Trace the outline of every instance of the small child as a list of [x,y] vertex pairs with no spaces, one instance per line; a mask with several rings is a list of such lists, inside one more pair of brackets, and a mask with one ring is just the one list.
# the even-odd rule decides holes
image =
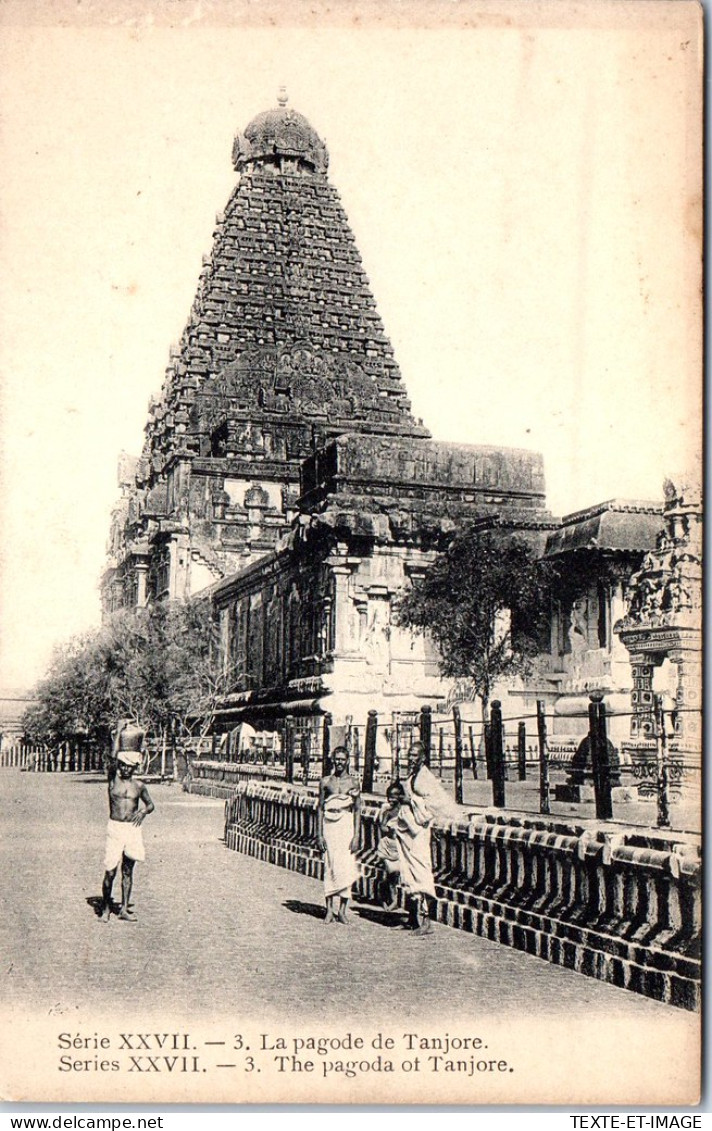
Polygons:
[[385,875],[381,887],[382,897],[381,901],[385,910],[394,911],[397,906],[397,891],[401,865],[397,839],[395,834],[401,807],[406,801],[404,789],[400,781],[394,781],[388,786],[386,794],[387,799],[379,814],[378,823],[380,838],[376,851],[379,861],[384,865]]

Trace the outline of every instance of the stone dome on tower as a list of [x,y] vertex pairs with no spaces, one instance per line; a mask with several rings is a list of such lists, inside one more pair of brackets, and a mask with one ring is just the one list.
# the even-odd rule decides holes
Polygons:
[[280,107],[259,113],[235,139],[233,150],[233,164],[238,173],[244,169],[271,165],[280,170],[284,160],[307,172],[326,173],[328,166],[328,152],[324,143],[305,117],[286,105],[287,97],[282,88],[278,99]]

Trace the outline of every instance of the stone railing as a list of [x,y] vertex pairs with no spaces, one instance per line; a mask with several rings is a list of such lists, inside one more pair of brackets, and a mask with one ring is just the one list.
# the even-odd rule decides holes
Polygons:
[[[283,765],[268,765],[253,763],[230,763],[223,761],[198,760],[191,762],[188,779],[184,783],[184,787],[187,792],[227,799],[235,795],[236,788],[240,783],[251,782],[283,782],[285,770]],[[321,774],[321,763],[314,762],[310,769],[310,779],[317,783]],[[302,774],[302,766],[296,762],[294,770],[296,778],[300,779]]]
[[[494,940],[584,974],[686,1009],[700,1008],[700,862],[698,845],[660,834],[611,833],[553,819],[531,819],[485,813],[473,818],[433,826],[432,847],[437,897],[438,921]],[[231,786],[226,806],[225,840],[228,847],[318,879],[323,875],[322,857],[317,848],[317,798],[313,788],[263,782],[244,782]],[[375,855],[379,800],[363,799],[360,898],[375,901],[380,873]]]

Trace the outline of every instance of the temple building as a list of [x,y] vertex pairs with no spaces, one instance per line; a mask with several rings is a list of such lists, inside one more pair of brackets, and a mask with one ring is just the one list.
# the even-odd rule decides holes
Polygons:
[[[619,747],[629,739],[631,730],[630,710],[633,681],[629,653],[614,629],[616,624],[625,614],[630,579],[641,566],[646,554],[654,548],[663,524],[663,503],[635,500],[611,500],[564,517],[559,527],[547,536],[545,558],[557,564],[560,583],[551,616],[551,640],[548,654],[540,657],[535,693],[552,707],[553,737],[574,739],[586,733],[589,696],[593,693],[603,694],[610,717],[610,735]],[[534,709],[531,694],[524,709]]]
[[422,572],[461,524],[474,521],[507,529],[543,553],[547,533],[557,525],[545,509],[542,457],[527,451],[438,443],[427,440],[344,434],[303,462],[299,514],[290,534],[275,552],[221,583],[212,594],[220,617],[224,659],[232,692],[225,697],[217,717],[217,730],[228,730],[244,719],[262,729],[287,716],[309,718],[316,732],[320,715],[328,713],[341,725],[352,719],[362,725],[370,708],[388,717],[442,700],[448,691],[438,672],[437,657],[428,641],[397,627],[393,602],[408,580]]
[[26,710],[31,707],[37,702],[30,690],[14,688],[0,688],[0,751],[6,746],[20,740],[24,734],[23,716]]
[[413,714],[424,704],[442,707],[452,698],[429,642],[398,628],[393,607],[395,595],[424,570],[460,526],[473,523],[511,532],[563,567],[561,588],[534,677],[524,685],[511,684],[497,693],[511,698],[509,713],[531,714],[541,697],[555,716],[554,737],[571,739],[582,733],[589,693],[604,693],[610,709],[626,704],[625,721],[612,726],[617,743],[629,736],[633,677],[629,653],[613,629],[626,615],[626,586],[657,541],[663,521],[661,504],[615,500],[557,520],[547,510],[542,456],[529,451],[435,442],[413,413],[337,191],[329,182],[327,148],[309,123],[281,97],[279,107],[258,115],[235,140],[232,159],[239,179],[217,223],[211,255],[205,258],[193,307],[179,346],[172,352],[161,395],[151,403],[141,458],[122,455],[119,466],[120,499],[112,515],[108,565],[101,587],[104,613],[208,593],[219,625],[225,691],[214,720],[214,732],[227,735],[243,722],[259,730],[284,731],[285,719],[316,737],[326,714],[342,726],[374,709],[388,718]]

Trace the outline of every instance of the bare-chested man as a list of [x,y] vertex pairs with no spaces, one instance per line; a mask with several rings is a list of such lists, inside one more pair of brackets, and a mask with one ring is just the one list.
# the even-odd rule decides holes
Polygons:
[[[141,828],[144,818],[156,808],[144,783],[133,780],[133,775],[141,762],[145,736],[144,731],[126,719],[120,723],[114,736],[111,756],[107,770],[110,817],[108,822],[105,861],[105,872],[102,888],[102,921],[108,921],[111,913],[111,895],[114,880],[119,864],[121,864],[122,900],[118,918],[125,921],[135,921],[135,916],[128,910],[132,887],[134,862],[146,859]],[[142,801],[144,808],[138,807]]]
[[361,811],[360,785],[357,778],[348,772],[348,752],[344,746],[334,748],[332,755],[333,770],[331,774],[321,779],[319,787],[318,826],[318,846],[325,855],[325,869],[324,874],[326,905],[325,922],[347,922],[347,907],[352,884],[358,877],[359,873],[355,855],[360,843]]

